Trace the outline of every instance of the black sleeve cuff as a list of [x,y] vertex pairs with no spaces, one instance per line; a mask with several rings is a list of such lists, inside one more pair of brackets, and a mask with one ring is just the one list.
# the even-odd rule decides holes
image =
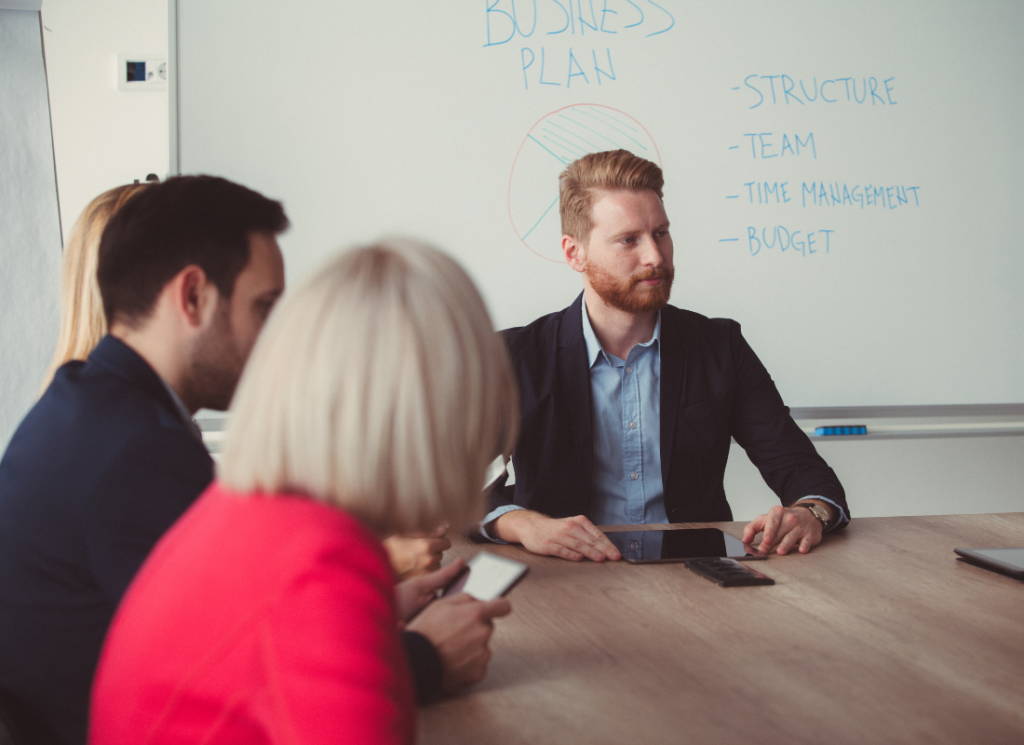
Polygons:
[[416,632],[407,630],[402,632],[402,640],[412,674],[418,703],[422,703],[435,697],[442,691],[442,669],[441,660],[432,643],[424,636]]

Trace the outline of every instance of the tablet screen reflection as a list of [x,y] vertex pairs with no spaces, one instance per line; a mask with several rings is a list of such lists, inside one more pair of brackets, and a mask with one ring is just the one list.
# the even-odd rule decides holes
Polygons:
[[611,532],[605,534],[622,554],[624,559],[631,561],[658,561],[716,557],[743,557],[748,555],[741,541],[715,528],[699,528],[693,529]]

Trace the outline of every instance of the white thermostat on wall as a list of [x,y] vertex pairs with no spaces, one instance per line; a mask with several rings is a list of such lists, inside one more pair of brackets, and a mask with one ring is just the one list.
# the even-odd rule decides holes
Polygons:
[[117,72],[118,90],[154,90],[167,89],[167,58],[155,55],[141,55],[119,54],[117,60]]

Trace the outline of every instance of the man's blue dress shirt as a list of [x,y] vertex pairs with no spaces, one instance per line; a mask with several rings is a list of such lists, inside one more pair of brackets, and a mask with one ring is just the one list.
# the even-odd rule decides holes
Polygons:
[[667,522],[664,500],[660,452],[660,342],[661,318],[659,312],[652,338],[632,348],[625,360],[604,351],[590,323],[584,302],[583,307],[583,330],[588,354],[594,418],[593,437],[594,466],[593,479],[595,494],[592,510],[593,523],[600,525],[622,525]]

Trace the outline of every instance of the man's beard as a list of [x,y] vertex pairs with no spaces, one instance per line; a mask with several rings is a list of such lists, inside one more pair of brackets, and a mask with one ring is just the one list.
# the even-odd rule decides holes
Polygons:
[[190,362],[188,386],[194,401],[202,407],[219,411],[227,411],[243,370],[245,362],[238,350],[236,341],[232,333],[230,319],[230,302],[221,299],[215,313],[215,318],[210,328],[196,341]]
[[[631,313],[658,311],[668,303],[675,270],[668,266],[650,268],[637,273],[626,279],[621,279],[601,267],[588,263],[584,271],[594,291],[609,305],[620,310]],[[656,278],[663,280],[660,284],[653,286],[639,285],[642,281]]]

